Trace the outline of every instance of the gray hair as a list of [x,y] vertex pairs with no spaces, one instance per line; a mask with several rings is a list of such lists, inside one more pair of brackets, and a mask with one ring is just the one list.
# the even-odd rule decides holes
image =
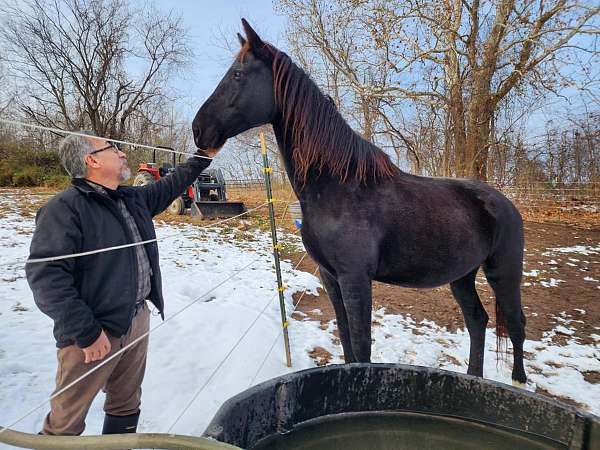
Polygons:
[[[89,139],[80,135],[69,135],[61,141],[58,151],[59,157],[63,166],[72,178],[85,178],[87,175],[87,167],[85,161],[85,156],[95,150]],[[93,134],[87,131],[80,131],[77,133],[89,134]]]

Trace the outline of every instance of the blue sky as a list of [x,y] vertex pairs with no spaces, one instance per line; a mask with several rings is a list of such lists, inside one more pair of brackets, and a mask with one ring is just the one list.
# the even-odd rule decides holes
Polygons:
[[195,112],[216,86],[233,59],[233,55],[224,48],[223,35],[238,48],[236,32],[242,33],[241,17],[245,18],[265,40],[271,41],[280,48],[284,48],[283,30],[285,25],[285,18],[275,13],[271,0],[248,0],[208,1],[180,0],[176,1],[160,0],[155,3],[160,10],[173,12],[182,16],[191,38],[191,46],[195,54],[194,60],[188,69],[174,80],[174,87],[181,98],[178,102],[181,112],[191,120]]
[[[190,44],[195,54],[194,60],[187,69],[177,76],[172,77],[172,84],[178,97],[177,108],[182,115],[182,119],[190,121],[198,108],[214,89],[233,59],[233,54],[225,49],[225,37],[237,51],[238,46],[236,32],[242,32],[241,17],[246,18],[263,39],[271,42],[281,49],[286,50],[284,34],[286,19],[274,11],[272,0],[231,0],[227,1],[187,0],[170,1],[166,0],[156,0],[156,6],[163,11],[171,11],[182,16],[191,38]],[[526,126],[531,137],[544,131],[546,121],[550,119],[560,122],[570,112],[584,112],[585,100],[572,90],[565,93],[569,100],[548,94],[544,100],[537,105],[539,109],[530,112]],[[143,5],[143,0],[137,0]]]

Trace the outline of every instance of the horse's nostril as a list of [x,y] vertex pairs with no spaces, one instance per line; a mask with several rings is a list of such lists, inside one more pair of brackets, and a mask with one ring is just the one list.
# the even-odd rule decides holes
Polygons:
[[193,132],[194,140],[197,142],[199,140],[201,133],[200,128],[196,126],[194,126],[193,128]]

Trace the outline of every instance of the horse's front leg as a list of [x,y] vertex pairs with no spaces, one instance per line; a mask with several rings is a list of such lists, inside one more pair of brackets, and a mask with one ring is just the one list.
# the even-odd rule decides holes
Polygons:
[[323,284],[335,311],[338,330],[344,354],[344,358],[346,363],[356,362],[351,343],[347,315],[344,305],[339,284],[333,275],[326,270],[323,266],[318,266]]
[[352,274],[340,275],[337,279],[341,292],[348,322],[350,340],[355,362],[370,362],[371,350],[371,323],[372,301],[372,283],[370,278],[364,274]]

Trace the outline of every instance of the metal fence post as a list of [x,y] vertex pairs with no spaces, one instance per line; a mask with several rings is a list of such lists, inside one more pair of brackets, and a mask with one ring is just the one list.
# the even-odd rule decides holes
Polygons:
[[274,257],[280,306],[281,317],[286,355],[286,362],[288,367],[292,367],[288,331],[288,323],[286,313],[284,297],[283,293],[285,289],[282,280],[280,264],[280,258],[279,251],[281,247],[278,243],[273,200],[271,182],[271,177],[272,169],[269,165],[268,161],[267,150],[264,132],[260,130],[259,135],[263,160],[263,167],[265,186],[267,197],[270,223],[273,245],[273,253]]

